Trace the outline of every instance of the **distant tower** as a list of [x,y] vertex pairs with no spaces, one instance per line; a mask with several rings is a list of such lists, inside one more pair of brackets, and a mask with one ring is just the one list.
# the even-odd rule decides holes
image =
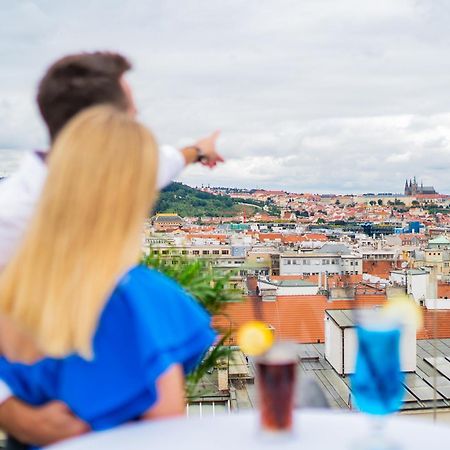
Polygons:
[[405,183],[404,194],[407,195],[408,195],[408,180],[406,179]]

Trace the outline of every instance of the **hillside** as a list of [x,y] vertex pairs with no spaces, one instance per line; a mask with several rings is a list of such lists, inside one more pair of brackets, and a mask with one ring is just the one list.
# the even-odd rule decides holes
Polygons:
[[199,216],[222,217],[233,216],[241,213],[245,208],[247,217],[253,213],[256,207],[249,205],[243,205],[234,199],[230,197],[222,195],[219,196],[200,191],[178,182],[174,182],[164,189],[161,193],[155,208],[155,212],[167,212],[176,213],[183,217],[188,216]]

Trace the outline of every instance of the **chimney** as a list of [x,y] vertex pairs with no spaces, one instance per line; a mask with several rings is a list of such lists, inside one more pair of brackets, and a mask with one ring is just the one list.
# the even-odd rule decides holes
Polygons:
[[437,283],[436,268],[434,267],[430,267],[429,270],[429,274],[427,278],[426,294],[426,298],[429,299],[436,299],[437,297]]

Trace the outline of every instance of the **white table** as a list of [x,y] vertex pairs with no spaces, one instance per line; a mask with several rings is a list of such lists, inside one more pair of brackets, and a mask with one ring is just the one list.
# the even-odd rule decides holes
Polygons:
[[[304,450],[349,450],[354,442],[368,435],[369,420],[361,414],[328,410],[310,410],[296,413],[296,435],[291,439],[276,442],[263,440],[258,433],[256,412],[211,417],[144,422],[124,426],[108,431],[90,434],[49,447],[52,450],[172,450],[251,450],[255,449]],[[450,441],[450,425],[434,425],[431,421],[408,417],[392,417],[387,420],[386,434],[390,439],[401,444],[403,450],[416,450],[447,448]]]

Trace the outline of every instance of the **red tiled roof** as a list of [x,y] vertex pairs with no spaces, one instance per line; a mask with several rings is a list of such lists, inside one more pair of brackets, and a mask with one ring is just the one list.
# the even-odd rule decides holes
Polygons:
[[284,244],[293,243],[297,243],[301,242],[306,241],[306,240],[305,236],[295,235],[283,235],[282,237],[282,241]]
[[308,233],[310,234],[305,234],[305,236],[306,240],[315,241],[328,241],[328,239],[326,235],[317,233]]
[[[260,297],[254,296],[245,298],[244,302],[231,303],[227,305],[224,316],[214,318],[213,324],[227,330],[231,325],[232,330],[236,330],[243,324],[251,320],[262,320],[274,327],[277,339],[305,343],[324,342],[325,337],[324,330],[324,324],[325,310],[342,309],[351,309],[355,307],[369,307],[383,304],[386,300],[385,295],[375,295],[365,294],[356,296],[355,300],[337,300],[329,302],[324,295],[302,296],[279,296],[275,302],[263,302]],[[417,333],[417,339],[450,338],[450,310],[424,310],[424,328]],[[231,343],[236,343],[234,333]]]
[[395,267],[395,262],[391,261],[383,260],[363,260],[363,273],[365,273],[389,280],[390,273]]
[[450,338],[450,310],[428,310],[424,309],[424,328],[418,332],[418,339],[426,339],[437,338],[439,339]]
[[[257,319],[262,320],[273,326],[277,339],[289,340],[306,343],[324,342],[324,323],[325,309],[352,309],[355,305],[355,300],[340,300],[328,302],[326,297],[322,295],[312,296],[279,296],[275,302],[262,302],[259,297],[248,297],[242,302],[228,304],[225,311],[226,319],[222,316],[215,318],[214,323],[219,326],[226,328],[231,325],[232,329],[235,330],[247,321]],[[382,304],[385,300],[385,295],[363,295],[356,298],[359,306],[372,306]]]
[[259,240],[260,242],[269,241],[273,241],[277,240],[281,241],[283,236],[281,233],[260,233],[259,236]]
[[191,233],[186,236],[187,238],[191,240],[196,238],[201,239],[212,239],[217,240],[221,242],[225,242],[227,238],[227,236],[223,234],[219,234],[201,233]]
[[437,294],[438,298],[450,298],[450,283],[438,283],[437,290]]

